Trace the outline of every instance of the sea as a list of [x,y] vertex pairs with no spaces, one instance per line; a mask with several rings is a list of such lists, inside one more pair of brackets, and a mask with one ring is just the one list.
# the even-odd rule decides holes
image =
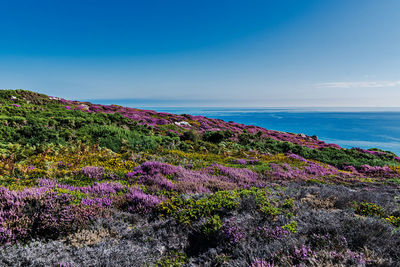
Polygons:
[[259,126],[267,129],[295,133],[303,133],[307,135],[316,135],[319,139],[328,143],[334,143],[346,148],[358,147],[366,149],[375,148],[391,151],[400,156],[400,108],[201,108],[147,107],[147,109],[178,114],[202,115],[207,117],[221,119],[225,121],[234,121],[240,123]]

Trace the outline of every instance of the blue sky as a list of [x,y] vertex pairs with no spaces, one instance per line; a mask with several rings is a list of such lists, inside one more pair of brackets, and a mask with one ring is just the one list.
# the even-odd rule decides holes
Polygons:
[[73,0],[65,1],[0,1],[0,88],[22,88],[71,99],[103,100],[154,106],[200,106],[269,107],[311,106],[318,107],[359,106],[368,107],[400,107],[400,0],[323,0],[237,1],[233,0],[203,1],[182,0],[110,1]]

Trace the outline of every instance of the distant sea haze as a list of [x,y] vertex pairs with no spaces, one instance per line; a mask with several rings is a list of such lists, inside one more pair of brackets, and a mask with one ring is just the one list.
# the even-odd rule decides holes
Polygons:
[[358,147],[366,149],[371,148],[378,148],[384,150],[388,150],[400,155],[400,108],[255,108],[208,108],[164,107],[140,107],[139,103],[130,104],[117,102],[116,104],[139,108],[155,110],[159,112],[166,112],[180,114],[202,115],[207,117],[221,119],[225,121],[234,121],[240,123],[259,126],[267,129],[295,133],[303,133],[310,136],[315,135],[321,140],[330,143],[334,143],[346,148]]

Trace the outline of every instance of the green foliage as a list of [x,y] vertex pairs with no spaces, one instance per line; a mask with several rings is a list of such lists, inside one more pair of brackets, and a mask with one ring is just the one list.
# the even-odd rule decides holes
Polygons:
[[385,210],[380,206],[372,203],[366,202],[362,202],[355,205],[355,213],[364,216],[373,216],[382,217],[384,216]]
[[[4,143],[16,143],[34,145],[47,143],[64,144],[70,141],[79,140],[86,142],[96,143],[116,151],[120,151],[124,145],[133,150],[153,150],[163,145],[167,146],[178,142],[179,137],[159,136],[155,136],[147,126],[140,125],[128,118],[123,117],[120,113],[105,114],[101,113],[90,113],[77,110],[68,110],[64,108],[65,104],[49,100],[47,96],[20,90],[1,90],[0,100],[9,105],[0,106],[0,134]],[[17,100],[12,102],[9,100],[11,96],[17,96]],[[21,107],[12,107],[10,103],[17,103]],[[31,104],[27,103],[28,98]]]
[[260,206],[260,211],[265,214],[269,216],[276,216],[280,214],[280,212],[279,208],[275,207],[268,202],[265,203]]
[[208,142],[215,143],[219,143],[226,139],[230,138],[232,135],[233,134],[229,131],[208,131],[203,134],[203,140]]
[[395,159],[395,155],[391,153],[376,155],[361,152],[355,149],[338,149],[331,147],[319,149],[314,149],[304,146],[284,141],[280,141],[270,138],[260,138],[255,134],[243,133],[239,135],[239,143],[247,150],[256,150],[260,152],[276,154],[279,153],[294,153],[307,159],[319,160],[318,161],[342,168],[348,165],[352,165],[356,167],[366,164],[373,166],[395,165],[395,166],[399,165]]
[[385,217],[385,212],[384,208],[378,205],[372,203],[366,202],[362,202],[355,205],[355,213],[363,216],[367,216],[378,217],[383,219],[391,224],[395,227],[400,227],[400,217],[396,216],[393,216]]
[[400,227],[400,217],[392,216],[388,217],[384,219],[395,227]]
[[268,197],[268,193],[265,189],[253,188],[252,188],[248,190],[240,190],[240,194],[245,197],[254,197],[259,208],[260,212],[268,216],[272,216],[272,217],[276,216],[280,214],[280,209],[272,204],[271,203]]
[[292,221],[288,223],[283,226],[282,225],[282,229],[286,230],[293,233],[297,233],[297,227],[298,223],[296,221]]
[[394,183],[398,185],[400,185],[400,178],[389,178],[391,179],[387,179],[386,182],[389,182]]
[[221,228],[222,224],[222,222],[219,215],[212,215],[205,224],[203,224],[201,229],[202,233],[206,236],[209,236],[216,233]]
[[286,218],[290,219],[294,217],[296,215],[291,212],[287,212],[285,216],[286,216]]
[[199,133],[193,130],[188,130],[190,131],[185,131],[180,138],[181,140],[185,141],[189,140],[193,142],[198,142],[200,140],[200,136]]
[[[67,104],[51,100],[47,96],[23,90],[1,90],[0,101],[4,105],[0,105],[0,135],[3,143],[14,143],[35,145],[47,143],[62,144],[79,140],[92,143],[97,143],[114,151],[119,151],[128,149],[136,151],[150,150],[154,151],[160,147],[171,149],[179,148],[184,151],[198,151],[205,150],[216,154],[231,150],[237,151],[244,150],[256,150],[262,153],[284,153],[291,152],[308,159],[313,159],[342,168],[346,165],[351,165],[358,167],[364,164],[375,166],[393,165],[398,166],[393,153],[387,152],[376,155],[361,152],[354,149],[337,149],[333,148],[313,149],[294,143],[278,141],[271,138],[263,138],[261,132],[251,134],[246,131],[238,135],[238,142],[232,142],[233,133],[229,131],[208,131],[203,134],[201,140],[198,130],[183,131],[181,138],[167,129],[182,130],[174,125],[161,125],[159,131],[145,125],[141,125],[117,112],[108,114],[83,112],[79,110],[68,110],[64,108]],[[10,96],[16,96],[18,100],[10,101]],[[22,107],[12,107],[12,102]],[[232,144],[228,150],[225,142]]]
[[83,193],[77,190],[76,191],[72,191],[67,189],[61,188],[56,186],[52,191],[53,191],[60,195],[61,194],[67,194],[73,197],[72,204],[73,204],[77,205],[81,203],[82,199],[83,199],[87,197],[86,194]]
[[169,253],[169,255],[162,258],[155,263],[155,266],[160,267],[180,267],[184,265],[188,262],[188,257],[183,253],[173,251]]
[[282,205],[282,208],[290,210],[293,210],[294,206],[294,200],[291,198],[289,198],[285,200]]
[[92,142],[94,141],[101,146],[106,147],[114,151],[119,152],[124,144],[134,150],[151,150],[156,148],[160,144],[162,139],[162,137],[141,135],[140,133],[133,131],[126,130],[116,126],[110,125],[88,125],[81,128],[77,133],[83,140],[87,138]]
[[235,208],[239,206],[240,202],[239,194],[235,191],[220,191],[213,194],[210,194],[204,197],[197,199],[193,197],[185,199],[185,198],[181,196],[177,197],[173,197],[169,200],[161,204],[159,208],[161,215],[168,215],[173,217],[181,223],[190,224],[192,220],[196,220],[202,217],[213,215],[224,210],[230,210]]

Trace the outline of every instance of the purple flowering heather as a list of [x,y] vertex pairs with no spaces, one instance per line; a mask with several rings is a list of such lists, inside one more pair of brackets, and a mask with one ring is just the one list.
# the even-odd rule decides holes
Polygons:
[[366,165],[361,165],[359,169],[359,172],[368,176],[373,177],[389,178],[397,176],[400,176],[398,173],[391,169],[387,166],[382,167],[380,166],[372,166],[368,165],[364,164]]
[[13,232],[11,230],[4,227],[0,226],[0,244],[10,244],[11,241],[14,240]]
[[388,154],[386,152],[378,151],[369,150],[365,149],[357,148],[353,148],[353,150],[356,150],[360,152],[369,154],[377,156],[382,155]]
[[307,162],[309,161],[304,158],[298,155],[293,153],[290,153],[286,155],[287,157],[293,159],[298,160],[303,162]]
[[165,163],[155,162],[146,162],[141,165],[135,168],[133,172],[127,173],[126,176],[129,179],[136,179],[138,184],[143,184],[149,186],[154,190],[164,189],[167,190],[172,190],[176,188],[175,184],[174,184],[164,176],[170,176],[175,174],[183,168],[181,167],[173,166]]
[[158,205],[162,202],[162,199],[156,196],[145,194],[141,189],[137,188],[130,188],[128,193],[127,193],[126,197],[128,204],[128,211],[133,212],[146,212],[144,213],[150,212]]
[[308,165],[304,167],[300,168],[293,167],[286,163],[282,164],[270,163],[271,170],[267,172],[267,176],[268,175],[274,178],[287,180],[298,179],[305,180],[314,179],[318,179],[322,177],[329,176],[334,176],[338,178],[345,178],[352,177],[352,174],[345,173],[339,172],[337,168],[327,165],[322,165],[311,161],[307,161]]
[[101,180],[105,178],[105,169],[102,167],[87,166],[87,167],[82,168],[80,171],[80,173],[90,178],[91,179]]
[[240,242],[245,236],[238,227],[236,222],[235,222],[234,218],[230,218],[224,222],[221,228],[222,234],[227,241],[232,244],[236,244]]
[[82,206],[83,205],[92,206],[105,207],[103,208],[112,206],[113,200],[109,198],[86,198],[81,201]]
[[152,175],[141,175],[136,183],[141,184],[148,186],[153,190],[155,191],[160,190],[172,190],[176,189],[176,185],[169,180],[164,176],[160,174],[156,174]]
[[255,159],[249,158],[251,159],[245,160],[247,159],[234,159],[232,162],[232,163],[242,165],[255,165],[260,162],[259,161]]
[[39,236],[55,237],[85,226],[99,211],[97,206],[90,209],[85,207],[71,204],[73,197],[67,194],[61,194],[50,191],[46,188],[33,188],[20,191],[12,191],[4,187],[0,187],[0,243],[12,243],[16,241]]
[[36,167],[31,165],[30,164],[27,168],[27,171],[31,171],[36,170]]
[[102,197],[107,197],[113,194],[117,194],[123,190],[123,186],[121,184],[113,182],[107,183],[94,183],[93,185],[82,187],[78,187],[62,184],[57,184],[54,180],[46,179],[40,179],[39,178],[38,183],[41,188],[48,189],[54,189],[55,187],[63,189],[66,189],[70,191],[78,191],[85,194],[93,196]]
[[259,163],[259,160],[255,159],[249,159],[248,161],[247,159],[247,164],[250,165],[255,165]]
[[262,259],[257,259],[252,262],[252,264],[248,267],[274,267],[274,264],[270,262],[268,262]]
[[245,165],[247,165],[247,160],[245,159],[236,159],[232,161],[234,164]]
[[87,187],[83,187],[78,190],[82,192],[82,193],[91,194],[101,196],[107,196],[113,194],[115,194],[123,190],[123,186],[119,183],[113,182],[109,182],[111,183],[95,183],[92,185]]
[[296,262],[301,262],[308,261],[315,253],[312,251],[310,247],[303,244],[300,248],[295,247],[294,250],[292,257]]
[[62,161],[58,161],[57,163],[57,167],[60,169],[65,169],[71,166],[71,164],[66,163]]
[[331,257],[336,261],[342,262],[344,259],[345,258],[343,254],[341,253],[335,252],[337,251],[333,251],[331,252],[330,253]]
[[347,165],[349,166],[345,166],[343,169],[343,170],[348,171],[353,173],[358,174],[358,173],[357,169],[353,166],[351,165]]
[[204,171],[213,175],[221,176],[226,177],[229,182],[232,182],[239,185],[250,185],[257,184],[259,179],[259,175],[256,173],[248,169],[244,169],[227,167],[214,163],[213,165],[209,167],[204,169]]
[[365,256],[361,253],[356,253],[349,250],[347,250],[346,253],[350,258],[353,261],[358,264],[363,265],[367,262],[366,261]]
[[263,228],[259,228],[259,230],[263,231],[267,239],[275,240],[279,240],[286,236],[290,234],[290,232],[286,230],[281,227],[270,228],[262,227]]
[[305,169],[306,174],[308,174],[316,176],[322,176],[333,175],[337,174],[337,169],[334,168],[329,166],[326,167],[321,165],[314,162],[309,161],[309,165],[305,167],[304,171]]
[[263,183],[258,174],[250,170],[226,167],[216,164],[198,171],[186,169],[180,166],[173,166],[165,163],[155,162],[147,162],[135,168],[134,171],[126,174],[126,178],[132,183],[134,182],[148,186],[150,190],[154,191],[161,190],[176,190],[183,193],[206,193],[218,190],[227,190],[239,188],[248,188],[252,186],[263,186]]
[[182,170],[182,167],[176,166],[171,165],[166,163],[156,162],[148,161],[150,162],[146,162],[139,166],[134,169],[134,173],[135,172],[139,174],[146,174],[150,175],[161,174],[165,176],[172,175],[173,175]]

